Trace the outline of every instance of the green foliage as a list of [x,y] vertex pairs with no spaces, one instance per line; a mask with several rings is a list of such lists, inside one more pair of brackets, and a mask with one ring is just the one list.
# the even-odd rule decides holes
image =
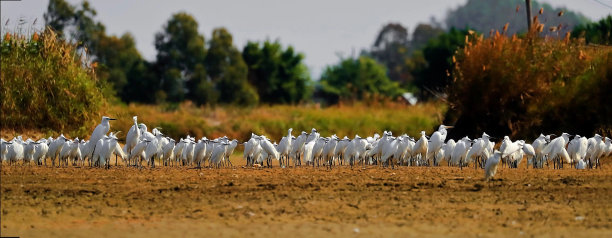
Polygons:
[[409,57],[410,47],[409,49],[408,30],[399,24],[390,23],[385,25],[377,37],[372,49],[369,53],[370,56],[387,67],[387,73],[389,78],[393,81],[404,84],[411,80],[412,78],[406,67],[406,61]]
[[273,104],[284,103],[295,103],[308,100],[312,92],[312,83],[307,68],[302,62],[304,57],[301,53],[296,53],[291,46],[287,47],[285,51],[279,42],[274,42],[266,41],[262,44],[255,42],[248,42],[241,55],[248,66],[248,79],[251,84],[255,86],[262,102]]
[[63,0],[50,0],[48,5],[47,12],[43,14],[46,25],[56,32],[59,36],[63,36],[64,28],[70,25],[74,19],[74,14],[75,10],[73,6]]
[[421,89],[421,96],[427,98],[433,96],[430,92],[443,92],[446,86],[450,84],[451,74],[453,65],[452,58],[456,51],[464,47],[466,43],[466,39],[472,39],[477,35],[471,35],[469,30],[458,30],[451,28],[448,32],[440,35],[436,38],[430,40],[422,51],[423,58],[426,62],[425,67],[419,69],[415,72],[418,76],[415,82],[416,86]]
[[580,25],[574,28],[572,32],[572,37],[576,38],[580,37],[585,39],[586,43],[603,44],[608,45],[612,45],[612,15],[608,15],[608,16],[602,19],[598,22],[585,24]]
[[337,65],[327,67],[321,77],[320,83],[322,91],[329,103],[335,103],[342,99],[350,99],[352,100],[361,99],[368,94],[376,94],[392,98],[399,96],[402,92],[397,83],[392,81],[387,77],[385,67],[374,60],[374,59],[364,56],[354,59],[344,59]]
[[412,37],[410,44],[413,50],[420,50],[427,45],[430,40],[435,38],[444,33],[445,33],[443,29],[437,27],[431,24],[421,24],[417,25],[417,26],[413,32]]
[[41,34],[37,32],[30,36],[6,33],[4,38],[1,42],[1,59],[0,96],[3,127],[22,129],[32,129],[62,131],[79,133],[88,130],[85,126],[99,120],[98,112],[105,102],[102,92],[106,86],[102,81],[96,81],[93,69],[78,52],[75,46],[57,38],[56,34],[50,29]]
[[524,39],[497,34],[488,39],[479,38],[476,42],[469,44],[457,54],[457,62],[454,69],[454,83],[448,91],[449,110],[446,115],[445,124],[456,125],[449,135],[456,138],[462,135],[477,136],[484,131],[497,137],[507,135],[527,138],[534,137],[541,133],[553,133],[568,132],[573,134],[590,135],[604,129],[609,130],[612,126],[612,107],[610,103],[612,96],[612,47],[587,47],[578,42],[571,42],[568,37],[564,40],[537,37],[539,32],[534,30]]
[[131,101],[152,102],[155,100],[138,92],[137,94],[133,88],[127,88],[128,86],[137,85],[149,88],[153,85],[159,84],[152,73],[144,60],[136,48],[135,42],[131,34],[127,33],[119,37],[106,35],[105,26],[101,23],[95,21],[96,11],[90,5],[88,1],[84,1],[80,6],[73,6],[63,0],[50,0],[45,17],[46,25],[63,33],[64,29],[69,29],[69,34],[73,40],[78,41],[78,49],[86,49],[87,52],[98,65],[96,72],[98,77],[111,84],[116,94],[124,101]]
[[259,101],[259,97],[247,80],[248,69],[240,53],[233,44],[232,35],[224,28],[217,28],[213,30],[212,37],[209,43],[208,53],[204,61],[208,74],[219,93],[219,103],[243,105],[256,105]]
[[[430,24],[419,24],[412,33],[412,40],[408,41],[408,30],[399,24],[389,24],[385,25],[378,35],[371,51],[361,54],[370,56],[387,67],[387,75],[393,81],[398,82],[402,88],[411,91],[417,91],[415,82],[422,82],[429,79],[421,72],[428,66],[423,56],[421,49],[432,39],[440,35],[445,32],[433,22]],[[425,91],[422,87],[421,91]]]
[[[489,31],[501,29],[507,23],[509,23],[508,34],[513,34],[527,31],[527,20],[524,0],[498,0],[494,1],[488,0],[468,0],[466,4],[448,12],[445,22],[447,27],[453,27],[461,29],[468,27],[480,32],[488,33]],[[541,22],[545,23],[549,27],[556,27],[557,29],[553,32],[546,31],[552,35],[560,34],[561,36],[578,25],[588,22],[587,18],[581,14],[562,8],[553,8],[547,4],[541,4],[536,1],[532,1],[532,16],[537,16]],[[538,14],[539,8],[543,8],[543,14]],[[557,15],[560,11],[564,12],[561,17]]]
[[140,80],[144,76],[142,65],[144,61],[136,48],[134,39],[131,34],[127,33],[119,38],[115,36],[104,36],[96,47],[96,60],[100,65],[98,73],[98,77],[106,78],[108,82],[112,83],[117,95],[121,97],[124,101],[131,101],[135,99],[124,90],[128,84],[128,81]]
[[[204,64],[204,60],[206,56],[206,52],[204,36],[198,32],[198,24],[195,19],[191,15],[184,12],[180,12],[172,16],[164,26],[162,31],[156,34],[155,39],[155,46],[157,50],[157,58],[156,67],[161,78],[161,88],[165,93],[169,101],[175,102],[182,101],[185,96],[185,82],[190,79],[195,69],[198,64]],[[192,84],[197,85],[199,82]]]

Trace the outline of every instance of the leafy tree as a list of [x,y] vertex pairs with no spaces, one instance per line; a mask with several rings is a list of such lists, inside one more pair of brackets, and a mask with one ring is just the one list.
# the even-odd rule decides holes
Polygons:
[[398,96],[402,91],[399,87],[397,82],[391,81],[387,76],[386,71],[384,66],[378,63],[374,59],[364,56],[354,59],[344,59],[337,65],[327,67],[321,77],[320,83],[322,92],[330,103],[335,103],[342,99],[362,99],[364,95],[369,93],[374,94],[378,94],[393,98]]
[[421,96],[426,98],[433,96],[430,92],[443,92],[446,87],[450,82],[453,64],[452,57],[458,49],[462,48],[466,43],[466,37],[473,39],[476,35],[472,35],[469,30],[457,30],[453,28],[448,32],[441,35],[429,41],[423,50],[423,56],[428,65],[417,72],[418,76],[415,82],[416,86],[421,89]]
[[257,42],[248,42],[242,51],[242,56],[248,67],[248,79],[251,84],[255,86],[262,102],[271,103],[295,103],[306,100],[310,97],[312,90],[310,77],[306,66],[302,63],[303,55],[294,51],[293,47],[289,46],[284,50],[279,42],[274,42],[266,41],[262,44]]
[[80,49],[84,47],[88,48],[88,53],[94,56],[98,54],[99,46],[100,42],[103,38],[107,37],[105,31],[105,26],[101,23],[94,20],[97,13],[90,5],[88,1],[83,1],[80,7],[76,9],[74,16],[74,27],[71,33],[72,38],[78,42]]
[[[468,0],[466,4],[448,12],[445,22],[447,26],[462,29],[468,27],[480,32],[489,32],[492,30],[501,30],[507,22],[509,24],[507,31],[509,35],[527,31],[525,4],[525,0],[502,0],[498,1],[482,0]],[[532,1],[532,16],[537,16],[540,23],[544,23],[549,27],[556,27],[554,32],[547,31],[548,34],[555,35],[560,34],[561,36],[570,31],[577,25],[588,22],[587,18],[581,14],[577,13],[561,8],[553,8],[547,4],[541,4],[536,1]],[[537,14],[541,7],[543,10],[543,14]],[[564,14],[559,14],[562,10]]]
[[427,44],[429,40],[435,38],[444,33],[444,30],[433,25],[429,24],[419,24],[415,29],[413,32],[412,36],[412,40],[410,42],[411,48],[414,50],[419,50],[423,48]]
[[[155,65],[146,61],[141,59],[135,63],[125,75],[128,80],[125,86],[119,95],[123,101],[128,102],[135,101],[139,102],[152,103],[158,102],[160,94],[166,95],[161,90],[159,84],[159,78],[153,69],[154,69]],[[161,96],[161,98],[165,98],[165,96]]]
[[156,34],[155,39],[155,46],[157,50],[157,58],[156,67],[158,71],[157,74],[161,76],[161,88],[165,93],[168,100],[176,102],[184,99],[186,93],[185,82],[192,78],[195,69],[198,64],[204,64],[206,53],[204,36],[198,33],[198,24],[192,16],[184,12],[180,12],[172,16],[164,26],[162,31]]
[[231,103],[241,105],[254,105],[258,103],[259,98],[256,92],[248,83],[247,79],[248,69],[240,53],[233,44],[232,35],[224,28],[217,28],[213,30],[212,37],[209,43],[208,53],[204,61],[209,76],[215,84],[216,89],[219,91],[219,101],[225,103]]
[[[90,5],[88,1],[84,1],[80,6],[73,6],[63,0],[50,0],[45,17],[46,24],[53,29],[60,35],[66,31],[72,39],[78,42],[79,49],[86,49],[88,53],[97,64],[96,73],[97,77],[102,81],[111,83],[115,92],[124,101],[134,101],[153,102],[153,100],[144,96],[140,96],[140,92],[132,90],[124,90],[129,86],[137,85],[141,88],[145,88],[154,89],[159,83],[151,72],[148,72],[152,67],[145,62],[136,48],[135,42],[131,34],[127,33],[119,37],[106,35],[105,26],[94,19],[97,13]],[[138,82],[129,82],[133,80]]]
[[587,43],[601,44],[612,45],[612,15],[608,15],[608,16],[602,19],[598,22],[580,25],[575,28],[572,32],[572,37],[584,37]]
[[386,66],[388,70],[388,76],[391,80],[402,83],[406,83],[411,80],[412,77],[405,66],[406,61],[409,57],[409,51],[408,30],[399,24],[390,23],[390,24],[385,25],[378,35],[371,51],[369,55]]
[[44,15],[45,24],[53,30],[60,36],[63,36],[64,28],[72,24],[74,20],[75,10],[74,6],[70,5],[70,4],[63,0],[50,0],[47,8],[47,12]]

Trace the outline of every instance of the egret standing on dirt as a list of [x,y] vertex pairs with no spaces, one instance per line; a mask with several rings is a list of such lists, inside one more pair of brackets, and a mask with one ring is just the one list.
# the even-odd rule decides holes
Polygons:
[[554,168],[562,168],[562,162],[571,163],[571,161],[568,152],[567,154],[566,146],[569,141],[569,134],[564,132],[561,136],[554,139],[542,150],[542,155],[547,155],[549,159],[553,159]]
[[86,147],[86,151],[81,151],[84,155],[84,157],[93,157],[93,154],[98,141],[101,139],[109,132],[110,128],[110,123],[108,123],[112,120],[116,120],[116,119],[105,116],[103,116],[101,122],[94,130],[92,134]]
[[498,165],[501,159],[501,152],[499,151],[494,151],[493,155],[489,158],[488,158],[486,162],[484,171],[485,175],[485,180],[490,180],[496,173]]
[[[444,144],[447,134],[447,130],[445,129],[454,128],[451,126],[440,125],[438,131],[434,132],[430,138],[428,145],[429,146],[428,151],[428,156],[426,157],[434,158]],[[434,159],[434,166],[437,166]]]
[[428,140],[426,136],[425,131],[421,131],[421,136],[419,140],[416,143],[413,148],[413,156],[416,155],[421,155],[421,161],[428,161],[427,154],[428,156]]
[[289,154],[291,150],[292,140],[292,135],[291,135],[293,128],[289,128],[291,129],[288,129],[287,136],[283,137],[280,142],[277,149],[280,154],[280,159],[281,165],[282,167],[284,163],[285,168],[289,166]]
[[124,147],[124,152],[129,155],[131,151],[136,145],[140,139],[141,134],[139,128],[137,121],[137,116],[133,116],[133,121],[134,125],[130,128],[126,136],[126,141]]

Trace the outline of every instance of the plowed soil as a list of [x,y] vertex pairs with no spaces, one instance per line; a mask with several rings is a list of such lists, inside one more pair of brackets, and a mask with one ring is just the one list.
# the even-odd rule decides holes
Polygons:
[[494,181],[483,181],[483,171],[472,168],[426,167],[404,167],[393,169],[374,167],[360,168],[336,167],[331,171],[324,168],[255,169],[238,167],[233,169],[197,169],[164,167],[139,169],[120,166],[109,170],[88,168],[59,168],[1,165],[1,235],[28,237],[223,237],[319,237],[323,236],[346,237],[440,237],[500,237],[538,236],[553,237],[612,237],[612,166],[603,161],[604,169],[582,170],[567,168],[561,170],[521,168],[517,169],[500,168]]

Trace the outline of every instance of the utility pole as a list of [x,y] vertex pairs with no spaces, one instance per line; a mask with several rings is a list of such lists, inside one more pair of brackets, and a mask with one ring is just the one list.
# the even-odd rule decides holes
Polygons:
[[528,27],[528,32],[531,28],[532,23],[531,14],[531,0],[525,0],[526,2],[527,19]]

